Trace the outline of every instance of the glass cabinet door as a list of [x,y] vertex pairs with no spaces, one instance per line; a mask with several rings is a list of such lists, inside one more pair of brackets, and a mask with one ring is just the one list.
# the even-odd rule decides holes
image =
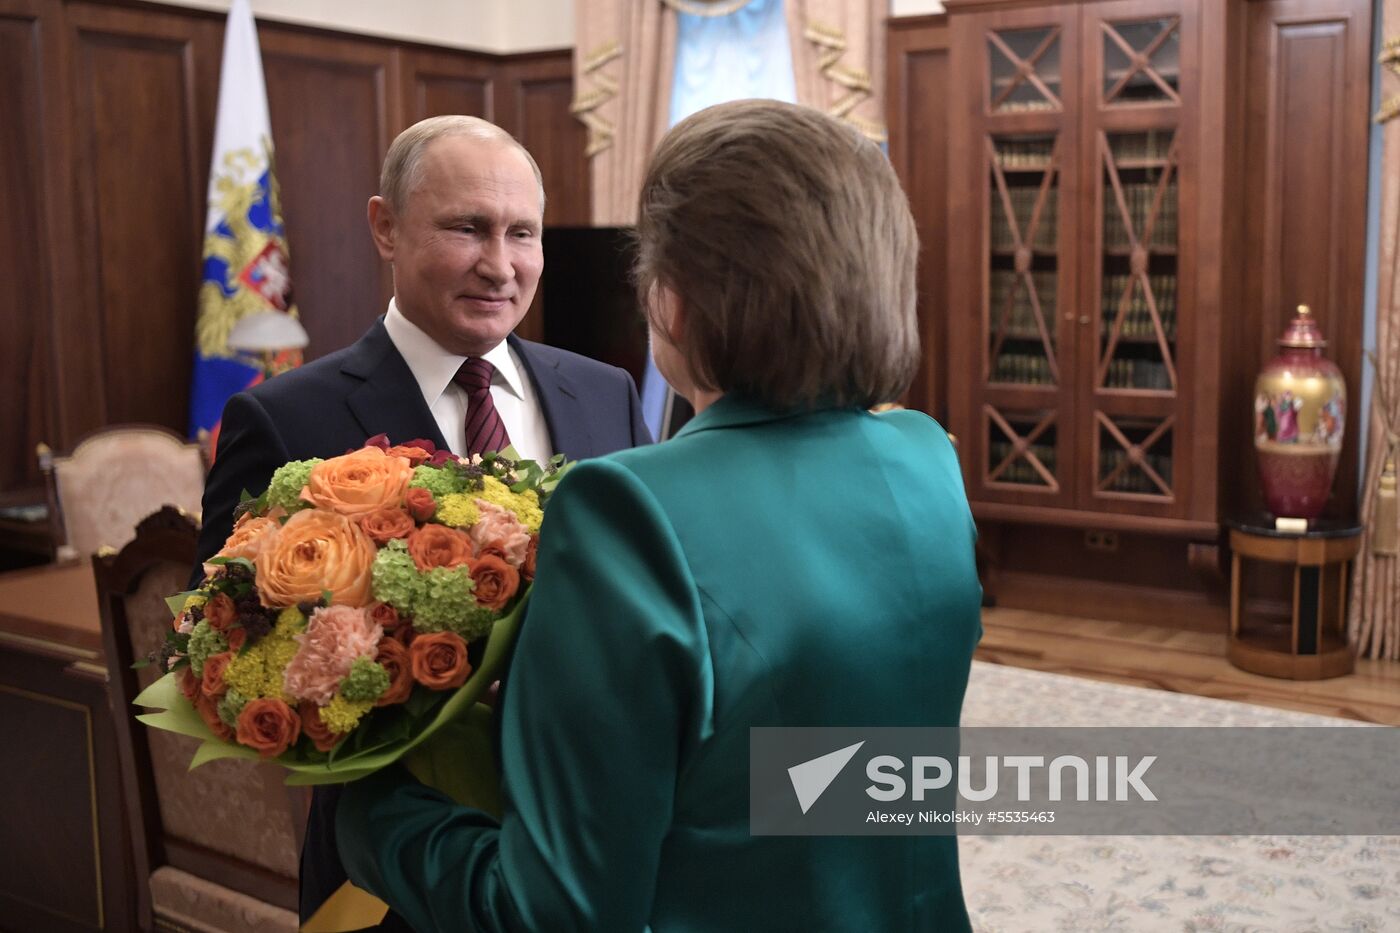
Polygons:
[[1183,38],[1195,33],[1180,4],[1124,0],[1083,6],[1082,42],[1087,58],[1081,97],[1083,217],[1090,235],[1078,260],[1085,285],[1079,300],[1093,322],[1081,330],[1079,345],[1086,363],[1078,373],[1080,422],[1085,430],[1088,454],[1079,486],[1081,508],[1171,517],[1182,503],[1186,471],[1180,467],[1178,438],[1188,438],[1190,360],[1184,335],[1189,329],[1190,291],[1179,286],[1190,269],[1189,236],[1183,236],[1183,102],[1195,89],[1182,84],[1196,50]]
[[1073,280],[1061,257],[1074,241],[1073,169],[1077,153],[1076,114],[1077,17],[1073,10],[1054,8],[980,18],[971,42],[981,57],[981,104],[969,138],[975,140],[967,182],[976,201],[976,252],[963,253],[982,270],[975,308],[969,308],[974,333],[972,388],[962,427],[975,441],[964,452],[972,495],[980,501],[1062,508],[1072,506],[1075,495],[1074,329],[1072,325]]

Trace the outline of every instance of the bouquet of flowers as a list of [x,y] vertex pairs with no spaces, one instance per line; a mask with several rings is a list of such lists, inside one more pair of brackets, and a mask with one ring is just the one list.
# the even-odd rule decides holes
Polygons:
[[545,501],[566,468],[560,456],[543,465],[517,459],[512,450],[464,460],[421,440],[393,447],[382,434],[342,457],[288,462],[275,472],[265,493],[240,503],[233,531],[197,589],[169,598],[175,621],[152,661],[168,673],[137,697],[136,704],[161,710],[138,717],[148,725],[203,739],[190,767],[222,757],[272,759],[290,770],[289,785],[353,781],[404,757],[413,771],[462,800],[472,798],[471,783],[487,773],[487,794],[494,792],[494,768],[467,760],[473,747],[489,755],[489,744],[449,742],[451,761],[434,761],[426,741],[442,730],[484,714],[475,702],[498,676],[528,595]]

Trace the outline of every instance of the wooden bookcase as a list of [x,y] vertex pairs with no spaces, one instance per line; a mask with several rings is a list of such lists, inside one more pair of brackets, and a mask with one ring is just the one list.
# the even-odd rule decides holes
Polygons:
[[1099,527],[1104,524],[1189,533],[1215,531],[1214,458],[1190,443],[1198,430],[1213,434],[1212,406],[1219,349],[1196,293],[1201,199],[1219,198],[1199,172],[1201,124],[1214,116],[1202,98],[1199,20],[1195,0],[1119,0],[1095,4],[1043,6],[952,16],[952,133],[952,226],[964,232],[951,246],[950,350],[971,369],[949,385],[951,428],[961,437],[968,492],[983,517]]
[[[1371,17],[1369,0],[946,0],[947,16],[890,27],[891,153],[918,211],[947,211],[920,221],[947,240],[944,282],[920,276],[925,331],[937,338],[928,370],[935,412],[957,436],[967,489],[988,558],[987,588],[1005,605],[1215,628],[1224,626],[1224,576],[1218,572],[1222,518],[1259,505],[1248,419],[1254,378],[1296,303],[1314,306],[1354,399],[1360,399]],[[1355,516],[1360,418],[1354,405],[1330,513]],[[947,130],[938,135],[926,125],[927,95],[942,97]],[[919,82],[921,63],[946,60],[946,82]]]

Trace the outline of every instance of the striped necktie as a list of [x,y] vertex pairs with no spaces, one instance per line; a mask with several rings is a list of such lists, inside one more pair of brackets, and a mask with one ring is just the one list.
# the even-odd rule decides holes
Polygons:
[[465,428],[465,448],[464,455],[483,454],[489,451],[499,452],[510,444],[508,432],[494,404],[490,390],[495,367],[486,360],[478,358],[467,358],[452,380],[467,393],[468,404]]

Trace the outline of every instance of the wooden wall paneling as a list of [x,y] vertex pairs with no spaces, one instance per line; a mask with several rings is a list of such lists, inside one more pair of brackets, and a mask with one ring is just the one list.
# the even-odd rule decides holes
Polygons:
[[39,485],[35,454],[35,444],[51,437],[52,418],[48,391],[48,333],[52,304],[47,250],[43,247],[47,208],[43,164],[45,144],[39,103],[44,82],[44,36],[54,28],[52,15],[36,2],[0,4],[0,124],[13,130],[0,137],[0,197],[8,208],[0,214],[0,327],[7,337],[0,345],[0,398],[7,401],[0,413],[0,435],[6,442],[0,449],[0,489]]
[[381,160],[402,123],[402,94],[396,48],[386,43],[331,35],[266,23],[259,26],[283,215],[287,233],[294,298],[310,340],[305,356],[309,360],[351,344],[383,312],[393,289],[390,269],[380,261],[367,229],[366,203],[377,191]]
[[[1330,344],[1326,352],[1343,370],[1349,394],[1345,443],[1329,509],[1347,517],[1356,514],[1362,356],[1367,151],[1370,96],[1371,9],[1367,0],[1255,0],[1248,5],[1247,135],[1246,216],[1252,219],[1248,229],[1245,306],[1254,340],[1240,366],[1251,375],[1278,351],[1275,342],[1299,303],[1310,304]],[[1247,412],[1252,401],[1252,384],[1247,394],[1229,401]],[[1247,434],[1237,440],[1248,445]]]
[[[0,798],[8,804],[0,824],[0,929],[10,933],[92,933],[135,930],[134,879],[130,867],[115,736],[105,688],[105,670],[94,652],[0,632],[0,718],[7,741],[23,751],[0,768]],[[20,801],[35,801],[36,788],[42,788],[42,806],[15,806]]]
[[551,226],[585,226],[591,223],[591,188],[588,161],[584,154],[587,143],[586,128],[568,112],[573,96],[572,52],[563,50],[514,57],[504,62],[503,80],[497,100],[498,123],[513,133],[535,158],[544,177],[547,200],[545,223]]
[[95,413],[97,423],[150,422],[182,431],[187,423],[193,323],[198,286],[204,204],[203,174],[198,167],[200,152],[208,153],[200,105],[208,106],[214,90],[199,87],[200,63],[217,44],[217,32],[209,20],[156,10],[76,3],[67,8],[75,85],[72,143],[79,174],[78,243],[89,284],[80,332],[96,342],[96,372],[67,369],[61,378],[102,385],[102,404]]
[[[591,226],[591,192],[590,165],[585,155],[587,136],[584,126],[568,111],[573,99],[572,50],[560,50],[512,57],[503,61],[501,77],[496,86],[496,122],[511,133],[531,152],[540,167],[546,194],[545,225],[550,226]],[[542,288],[515,332],[525,339],[543,340],[543,303],[546,299]]]
[[451,52],[421,48],[407,48],[401,52],[403,100],[402,112],[404,127],[429,117],[448,114],[462,114],[476,116],[495,122],[495,85],[501,67],[494,57],[464,52]]
[[909,198],[920,240],[918,275],[918,309],[923,360],[906,396],[906,404],[946,422],[948,278],[948,119],[949,41],[946,15],[888,20],[887,89],[891,160]]

